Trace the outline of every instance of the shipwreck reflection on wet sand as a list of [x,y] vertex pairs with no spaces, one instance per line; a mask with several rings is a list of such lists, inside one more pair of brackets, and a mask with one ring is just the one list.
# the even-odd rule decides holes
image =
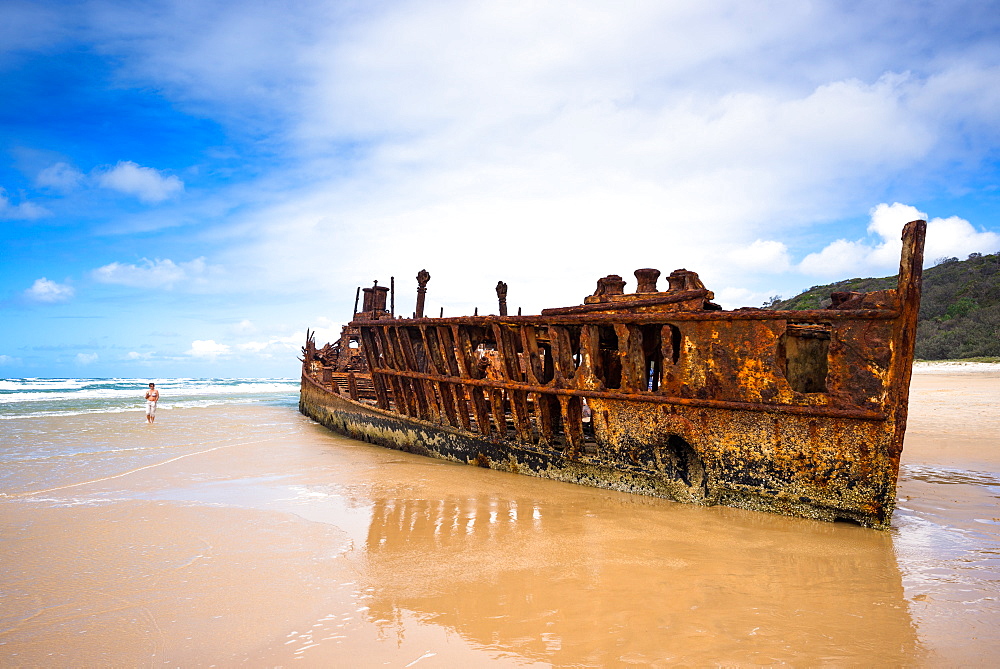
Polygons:
[[889,534],[849,526],[831,525],[726,509],[694,508],[652,500],[643,503],[626,496],[587,500],[585,495],[574,504],[500,495],[465,497],[447,495],[439,498],[377,499],[365,547],[371,620],[396,621],[404,610],[424,621],[453,629],[467,640],[493,650],[559,666],[691,662],[769,664],[794,658],[803,663],[911,662],[921,655]]

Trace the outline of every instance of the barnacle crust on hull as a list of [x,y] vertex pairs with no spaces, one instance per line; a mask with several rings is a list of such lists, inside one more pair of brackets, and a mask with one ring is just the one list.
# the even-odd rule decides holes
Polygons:
[[418,304],[411,318],[396,317],[391,289],[377,284],[363,290],[365,300],[337,342],[318,348],[310,332],[303,351],[300,411],[334,431],[383,446],[478,466],[704,505],[716,504],[885,529],[890,524],[905,424],[920,289],[925,221],[905,225],[897,288],[876,293],[839,295],[828,309],[795,312],[758,309],[721,310],[696,273],[682,268],[669,274],[667,290],[657,289],[658,269],[636,270],[637,292],[624,293],[625,282],[619,275],[604,276],[580,305],[542,310],[541,315],[507,315],[507,284],[497,283],[499,315],[430,318],[423,315],[429,273],[418,273]]

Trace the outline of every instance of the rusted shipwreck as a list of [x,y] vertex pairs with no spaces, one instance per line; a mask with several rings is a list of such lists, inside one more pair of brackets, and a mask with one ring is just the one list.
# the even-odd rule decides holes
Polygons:
[[306,333],[299,410],[334,431],[386,447],[497,469],[703,505],[722,505],[883,528],[890,524],[904,433],[920,291],[925,221],[905,225],[897,289],[866,293],[835,293],[828,308],[804,311],[757,309],[722,310],[693,271],[671,272],[667,291],[657,290],[658,270],[636,270],[637,291],[625,294],[621,276],[606,276],[582,305],[542,310],[540,315],[508,315],[505,283],[498,283],[499,315],[430,318],[423,315],[428,273],[420,272],[414,317],[399,319],[385,303],[391,289],[377,285],[364,289],[364,302],[337,342],[317,349],[313,333]]

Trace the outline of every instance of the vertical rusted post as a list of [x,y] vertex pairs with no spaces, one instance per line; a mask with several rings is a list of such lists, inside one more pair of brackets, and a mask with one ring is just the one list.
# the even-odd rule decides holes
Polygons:
[[355,401],[358,401],[359,397],[357,381],[355,374],[352,372],[348,374],[348,387],[350,398]]
[[583,450],[582,405],[581,397],[560,395],[559,399],[563,421],[564,432],[567,443],[564,453],[565,457],[572,460],[576,459]]
[[395,294],[394,285],[394,276],[390,276],[390,316],[395,319],[395,305],[394,292]]
[[454,343],[454,355],[455,361],[458,367],[458,374],[463,377],[472,378],[481,378],[477,375],[478,369],[477,362],[468,331],[465,326],[457,325],[451,326]]
[[888,378],[888,387],[894,389],[895,396],[888,398],[891,406],[895,406],[895,431],[892,456],[897,466],[907,419],[908,396],[916,334],[922,284],[922,269],[926,221],[916,220],[904,225],[902,236],[902,249],[896,295],[900,310],[900,315],[892,327],[893,353]]
[[600,376],[602,369],[599,346],[600,336],[598,325],[582,325],[580,339],[580,349],[581,363],[576,372],[576,384],[579,389],[604,389],[604,384]]
[[489,417],[489,408],[485,399],[483,389],[477,386],[467,386],[467,392],[472,401],[472,405],[479,433],[485,436],[489,436],[491,432]]
[[542,393],[532,393],[531,398],[535,407],[535,412],[539,435],[540,445],[547,447],[551,447],[554,438],[552,402],[554,396]]
[[514,341],[513,333],[509,327],[497,323],[493,323],[492,327],[496,341],[498,351],[501,361],[501,370],[506,380],[516,382],[523,382],[524,378],[521,373],[517,351],[517,347]]
[[532,324],[522,324],[520,328],[523,361],[528,383],[535,385],[541,385],[544,373],[541,359],[539,355],[539,350],[536,333],[536,326]]
[[459,376],[458,362],[456,356],[456,345],[452,337],[452,330],[447,326],[438,326],[436,329],[438,349],[439,354],[444,366],[442,372],[443,374],[453,376]]
[[426,286],[431,277],[429,273],[423,268],[416,277],[418,284],[415,317],[420,318],[424,317],[424,310],[426,290]]
[[490,394],[490,408],[495,425],[496,425],[499,437],[504,438],[507,432],[507,427],[506,416],[504,408],[504,390],[497,388],[492,388],[488,391]]
[[618,338],[619,348],[618,354],[621,364],[621,390],[628,392],[634,392],[648,389],[648,379],[645,379],[645,358],[643,354],[642,338],[641,329],[633,325],[623,324],[615,324],[614,327]]
[[574,377],[576,369],[573,357],[572,344],[570,334],[567,328],[563,326],[550,326],[549,331],[552,363],[554,368],[554,379],[556,387],[567,387]]
[[508,316],[507,303],[507,291],[508,287],[506,283],[502,281],[498,281],[496,288],[496,291],[499,303],[499,316]]
[[361,290],[361,286],[357,286],[356,295],[354,304],[354,308],[352,313],[356,315],[358,312],[358,306]]
[[510,398],[512,414],[517,438],[521,442],[526,444],[533,443],[533,438],[530,421],[528,405],[528,393],[520,390],[512,390],[508,393]]

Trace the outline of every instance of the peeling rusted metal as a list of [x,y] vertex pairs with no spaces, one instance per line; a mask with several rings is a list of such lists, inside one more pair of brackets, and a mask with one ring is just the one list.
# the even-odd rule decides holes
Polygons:
[[304,347],[301,410],[334,430],[386,446],[493,468],[703,504],[721,504],[828,520],[847,520],[871,527],[889,526],[904,430],[920,285],[925,222],[916,220],[905,227],[898,288],[881,292],[836,294],[829,309],[796,312],[755,309],[721,311],[696,273],[683,269],[669,274],[667,291],[657,290],[658,269],[636,270],[637,292],[627,293],[619,275],[604,276],[581,305],[543,310],[539,316],[506,315],[506,283],[497,284],[500,316],[422,318],[428,273],[419,274],[416,317],[401,320],[385,310],[385,288],[365,288],[365,303],[336,343],[317,349],[311,332]]

